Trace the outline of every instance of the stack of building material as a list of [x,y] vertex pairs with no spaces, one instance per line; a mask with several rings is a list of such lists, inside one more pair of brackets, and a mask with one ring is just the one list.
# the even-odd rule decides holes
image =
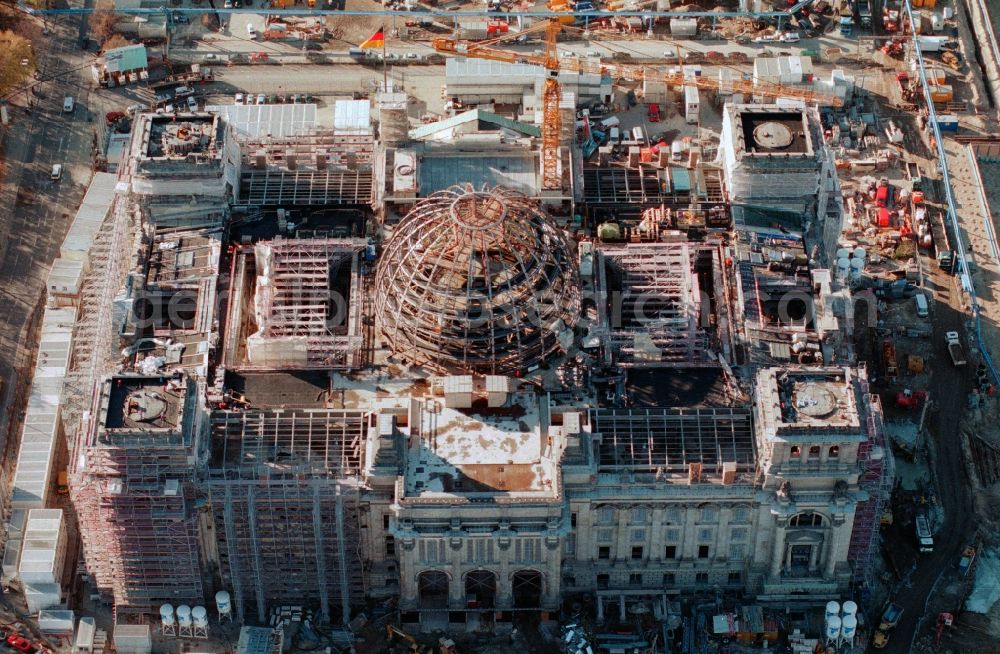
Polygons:
[[18,572],[18,576],[23,584],[29,612],[33,614],[60,603],[61,599],[61,581],[65,558],[66,538],[63,511],[59,509],[36,509],[28,512]]
[[151,632],[150,625],[115,624],[113,637],[115,649],[119,654],[150,654],[152,649]]

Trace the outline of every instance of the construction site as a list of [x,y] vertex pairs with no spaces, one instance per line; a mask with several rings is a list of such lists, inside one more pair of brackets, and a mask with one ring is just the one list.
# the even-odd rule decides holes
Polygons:
[[[997,602],[978,575],[1000,570],[1000,548],[985,528],[960,535],[961,557],[942,544],[955,522],[935,446],[961,413],[958,457],[986,499],[1000,477],[1000,438],[994,436],[996,372],[972,319],[991,241],[968,246],[956,215],[942,142],[969,89],[935,47],[912,5],[865,2],[704,12],[699,8],[652,4],[582,2],[547,5],[552,17],[473,20],[430,9],[402,32],[443,58],[402,79],[381,69],[355,92],[311,102],[266,103],[265,94],[204,91],[204,101],[129,111],[130,132],[116,172],[94,174],[48,277],[39,348],[18,420],[19,447],[5,508],[3,582],[38,627],[43,652],[199,652],[511,652],[623,653],[928,651],[943,641],[975,651],[959,625],[987,633],[1000,618],[962,618],[964,610],[988,616]],[[262,42],[327,40],[335,16],[266,15]],[[984,190],[1000,146],[972,139],[968,157]],[[344,76],[378,65],[375,49],[323,67]],[[600,53],[601,42],[620,38],[658,50],[656,55]],[[906,598],[915,570],[933,559],[938,566],[919,598]],[[801,50],[798,36],[839,42]],[[997,198],[982,192],[984,222]],[[950,11],[941,29],[962,22]]]

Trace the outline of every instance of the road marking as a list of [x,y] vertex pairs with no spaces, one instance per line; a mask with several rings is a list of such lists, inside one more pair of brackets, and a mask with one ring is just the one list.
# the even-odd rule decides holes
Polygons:
[[57,151],[61,153],[63,149],[64,143],[64,136],[61,136],[60,139],[58,149]]

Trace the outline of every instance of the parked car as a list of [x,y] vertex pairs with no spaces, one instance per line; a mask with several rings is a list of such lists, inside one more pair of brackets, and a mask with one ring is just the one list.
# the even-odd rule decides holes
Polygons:
[[249,39],[256,39],[257,35],[256,28],[251,23],[247,23],[246,27]]
[[199,107],[198,102],[194,96],[189,96],[187,99],[187,105],[189,110],[193,112],[198,110]]
[[141,104],[133,104],[128,106],[125,113],[131,114],[138,113],[143,111],[145,107]]
[[242,93],[236,93],[235,95],[234,104],[239,105],[243,105],[244,103],[244,94]]
[[213,63],[221,61],[221,57],[217,54],[213,53],[204,54],[203,61],[207,63]]
[[183,24],[187,24],[190,22],[188,17],[185,13],[181,12],[173,12],[173,19],[175,23]]
[[800,35],[795,32],[786,32],[781,35],[780,40],[783,43],[796,43],[800,41]]
[[224,9],[229,9],[233,8],[233,4],[232,0],[225,0],[224,5]]
[[73,96],[66,96],[64,99],[63,110],[65,113],[69,113],[73,112],[75,106],[75,102]]
[[20,652],[29,652],[32,648],[32,644],[30,640],[18,634],[14,633],[7,637],[6,642],[9,646]]
[[57,181],[61,179],[63,168],[62,164],[54,164],[51,169],[50,174],[50,179],[53,181]]
[[264,105],[266,102],[266,98],[264,94],[259,94],[256,99],[256,104],[259,105]]
[[775,34],[766,34],[757,37],[753,39],[753,43],[773,43],[778,42],[780,37]]

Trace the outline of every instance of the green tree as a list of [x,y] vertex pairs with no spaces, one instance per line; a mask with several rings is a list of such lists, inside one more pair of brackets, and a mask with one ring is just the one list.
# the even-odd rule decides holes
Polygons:
[[4,96],[20,86],[35,72],[36,61],[30,40],[10,30],[2,30],[0,34],[0,96]]

